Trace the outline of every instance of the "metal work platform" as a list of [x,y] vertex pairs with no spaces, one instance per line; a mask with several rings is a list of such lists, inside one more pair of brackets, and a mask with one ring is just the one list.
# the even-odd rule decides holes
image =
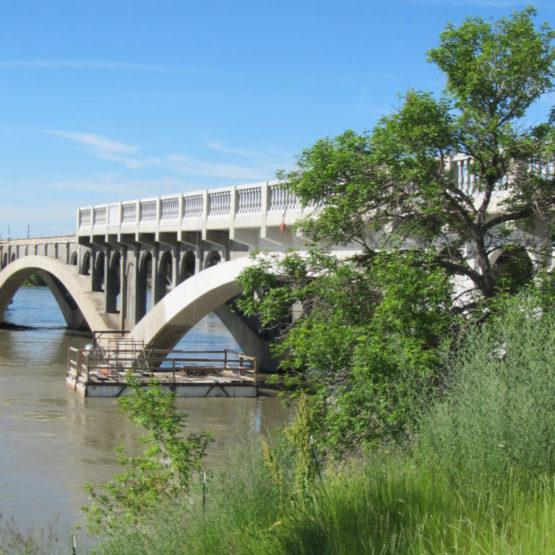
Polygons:
[[228,349],[212,351],[174,350],[149,349],[137,341],[120,340],[108,342],[107,347],[100,347],[96,341],[92,348],[78,349],[71,347],[68,352],[68,369],[66,382],[73,390],[86,397],[117,397],[128,392],[127,378],[130,373],[146,386],[156,382],[171,389],[180,397],[258,397],[257,362],[255,358]]

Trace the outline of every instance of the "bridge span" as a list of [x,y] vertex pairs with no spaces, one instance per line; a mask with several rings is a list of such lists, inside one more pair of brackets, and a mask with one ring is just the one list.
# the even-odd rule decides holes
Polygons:
[[293,231],[293,224],[305,213],[298,200],[279,183],[269,182],[86,207],[77,210],[76,231],[73,235],[0,241],[0,319],[20,285],[33,273],[38,273],[51,289],[69,327],[98,331],[130,330],[130,336],[152,347],[169,349],[208,312],[215,312],[230,331],[246,354],[256,357],[264,370],[275,367],[268,353],[269,340],[252,321],[235,312],[228,302],[239,293],[235,278],[249,262],[251,253],[256,250],[285,251],[302,247],[302,239]]
[[[215,312],[235,338],[245,354],[256,357],[261,369],[272,369],[275,365],[268,353],[269,339],[254,322],[233,311],[230,301],[240,292],[235,279],[249,263],[251,253],[258,250],[281,252],[304,249],[303,238],[295,232],[293,224],[313,209],[302,208],[299,200],[279,182],[260,183],[84,207],[77,209],[75,233],[67,236],[6,240],[0,242],[0,319],[17,290],[32,272],[39,273],[51,289],[69,327],[105,331],[127,330],[131,339],[143,341],[147,347],[171,349],[179,339],[207,313]],[[468,157],[456,156],[449,163],[458,187],[480,204],[482,195],[475,190]],[[538,252],[549,251],[548,267],[553,267],[553,239],[547,233],[547,227],[539,222],[529,242],[532,247],[527,251],[532,263],[540,263]],[[501,191],[491,200],[491,215],[499,213],[505,191]],[[490,253],[491,264],[495,264],[504,251],[498,249]],[[341,248],[336,254],[355,253],[358,246]],[[555,174],[555,164],[540,170],[548,175]],[[472,261],[472,253],[469,249],[466,254]]]

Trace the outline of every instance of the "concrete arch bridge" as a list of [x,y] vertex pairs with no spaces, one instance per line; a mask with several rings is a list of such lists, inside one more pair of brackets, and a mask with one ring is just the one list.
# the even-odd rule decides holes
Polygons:
[[[32,273],[39,273],[53,292],[68,327],[104,331],[129,330],[128,336],[153,348],[171,349],[187,331],[208,313],[215,312],[230,331],[246,354],[258,358],[261,368],[272,369],[274,364],[268,355],[269,338],[261,334],[255,323],[231,309],[229,303],[239,292],[237,277],[250,262],[250,253],[257,250],[281,252],[304,249],[302,238],[294,232],[293,224],[306,214],[298,200],[278,182],[269,182],[78,208],[75,234],[64,236],[0,241],[0,319],[18,289]],[[457,157],[452,162],[454,176],[471,194],[472,177],[468,172],[468,159]],[[540,224],[532,243],[545,246],[546,241],[553,243]],[[491,260],[503,262],[505,254],[501,250],[491,253]],[[356,245],[336,251],[338,255],[356,252]],[[531,264],[540,263],[533,249],[528,254]],[[495,201],[492,205],[493,213],[499,212]]]

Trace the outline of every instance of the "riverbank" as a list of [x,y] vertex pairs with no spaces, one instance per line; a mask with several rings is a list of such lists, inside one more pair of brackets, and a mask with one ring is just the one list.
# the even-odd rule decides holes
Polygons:
[[[469,335],[452,363],[448,390],[420,417],[418,428],[410,443],[398,447],[384,446],[367,454],[352,455],[342,460],[318,461],[314,452],[297,450],[279,435],[269,445],[247,436],[226,455],[227,467],[209,474],[207,481],[197,480],[190,494],[167,502],[134,523],[101,532],[100,553],[116,555],[197,553],[201,554],[367,554],[482,553],[504,555],[510,553],[543,554],[555,551],[555,314],[541,310],[533,298],[525,295],[510,302],[507,312]],[[309,463],[315,472],[305,472]]]
[[379,461],[354,459],[326,475],[301,502],[292,489],[278,494],[268,481],[267,472],[260,454],[249,459],[239,459],[227,473],[216,476],[208,483],[205,507],[199,485],[194,499],[162,507],[156,517],[156,524],[148,524],[117,534],[102,545],[100,553],[113,555],[144,554],[278,554],[358,554],[367,553],[404,554],[481,553],[504,555],[511,553],[543,554],[555,552],[555,489],[552,478],[542,477],[531,483],[482,484],[479,492],[471,475],[465,482],[454,485],[432,469],[420,467],[410,458],[385,457]]

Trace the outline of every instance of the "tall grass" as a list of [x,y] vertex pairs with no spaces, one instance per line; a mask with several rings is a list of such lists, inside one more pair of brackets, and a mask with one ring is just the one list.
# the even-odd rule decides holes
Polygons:
[[173,554],[181,553],[204,554],[348,554],[369,553],[392,554],[457,553],[509,554],[514,553],[542,554],[555,553],[555,484],[547,478],[540,479],[531,490],[515,483],[504,489],[483,487],[481,494],[468,495],[464,488],[453,487],[448,481],[405,458],[346,468],[339,473],[327,475],[322,485],[316,485],[311,496],[302,503],[292,502],[286,507],[281,507],[267,485],[256,477],[252,481],[240,466],[229,480],[209,483],[209,500],[204,514],[201,500],[180,500],[171,507],[163,507],[149,524],[121,532],[102,545],[98,552],[109,554]]
[[472,476],[475,484],[479,478],[494,479],[516,478],[515,474],[530,476],[555,472],[555,311],[535,295],[525,293],[506,301],[501,313],[486,325],[470,334],[452,365],[448,396],[434,407],[421,424],[419,447],[422,463],[434,465],[452,479],[463,482]]
[[[131,530],[122,529],[99,545],[100,554],[171,554],[176,553],[211,554],[355,554],[362,553],[393,554],[455,553],[486,554],[555,554],[555,386],[554,315],[544,307],[541,312],[536,297],[525,294],[510,302],[501,315],[468,338],[451,370],[448,393],[421,421],[421,433],[411,452],[384,453],[363,459],[357,458],[327,469],[321,479],[316,479],[309,491],[300,497],[294,484],[286,482],[285,491],[272,480],[259,442],[249,438],[230,455],[226,469],[210,477],[204,499],[198,482],[195,494],[160,508],[155,516]],[[289,476],[292,462],[281,460],[283,477]]]

